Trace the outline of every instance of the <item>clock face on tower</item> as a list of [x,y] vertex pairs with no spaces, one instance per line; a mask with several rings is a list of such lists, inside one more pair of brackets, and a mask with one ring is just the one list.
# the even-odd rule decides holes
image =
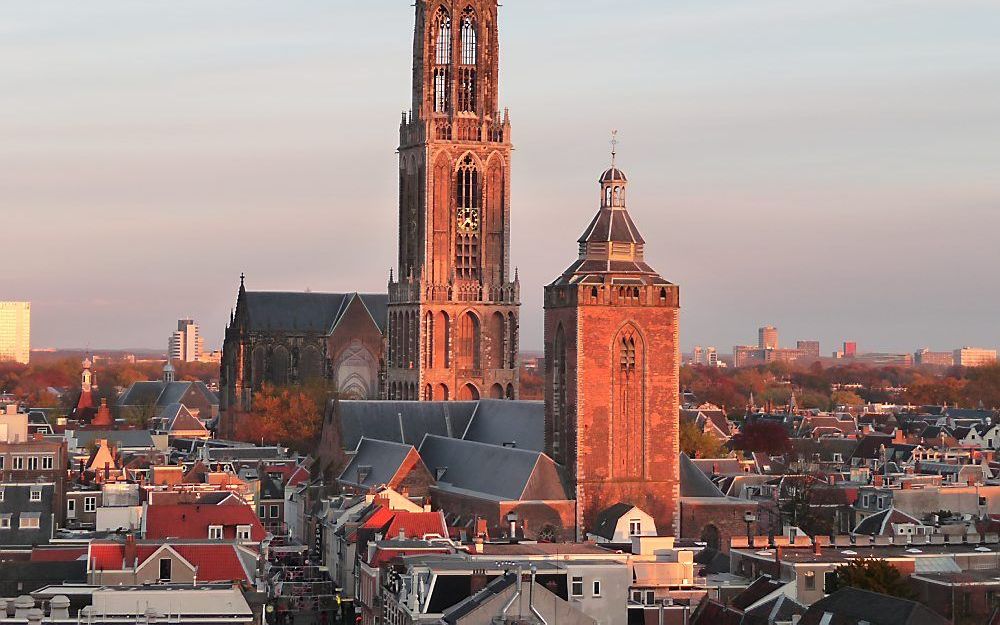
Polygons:
[[459,208],[457,212],[457,223],[459,231],[464,232],[477,232],[479,229],[479,211],[475,208]]

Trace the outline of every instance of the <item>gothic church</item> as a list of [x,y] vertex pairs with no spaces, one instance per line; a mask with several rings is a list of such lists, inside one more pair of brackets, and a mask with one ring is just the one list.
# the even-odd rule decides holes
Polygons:
[[[253,391],[265,382],[290,385],[321,377],[340,389],[342,396],[328,407],[320,452],[325,467],[338,474],[360,450],[359,441],[383,441],[423,448],[426,438],[479,446],[474,453],[496,455],[499,466],[513,466],[529,450],[559,464],[562,497],[504,502],[449,484],[447,466],[428,467],[441,483],[430,484],[431,500],[471,515],[519,513],[526,527],[540,509],[551,526],[555,514],[564,528],[582,538],[602,511],[620,502],[639,506],[655,517],[660,533],[677,532],[679,498],[678,417],[678,331],[679,289],[645,264],[643,241],[626,207],[628,180],[614,164],[600,179],[600,209],[579,241],[579,259],[545,290],[545,403],[519,401],[518,357],[520,284],[510,262],[511,125],[508,113],[499,111],[498,0],[415,0],[412,107],[400,124],[398,264],[383,295],[248,292],[241,282],[236,309],[226,333],[221,378],[224,424],[251,408]],[[366,468],[384,461],[376,455],[364,455]]]

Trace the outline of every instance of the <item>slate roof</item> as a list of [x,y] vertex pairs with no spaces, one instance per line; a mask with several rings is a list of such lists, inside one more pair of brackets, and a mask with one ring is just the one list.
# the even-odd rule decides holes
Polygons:
[[758,622],[763,623],[788,623],[792,621],[792,615],[803,615],[807,608],[798,603],[783,593],[757,604],[745,611],[746,616],[758,619],[756,622],[744,617],[744,623]]
[[180,401],[190,392],[200,395],[209,405],[219,406],[218,396],[207,387],[203,382],[179,381],[167,383],[162,381],[139,381],[132,384],[117,401],[118,406],[137,406],[154,405],[161,408],[177,403],[184,403]]
[[333,408],[339,419],[343,447],[347,450],[355,450],[363,437],[418,446],[427,434],[456,438],[465,433],[479,402],[423,402],[342,400],[335,402]]
[[620,208],[603,207],[598,212],[582,236],[578,239],[578,243],[599,242],[624,242],[640,244],[645,243],[627,210]]
[[680,492],[680,497],[715,497],[724,498],[725,496],[722,492],[691,460],[683,451],[679,456]]
[[[800,620],[800,625],[818,625],[822,622],[826,625],[856,625],[862,621],[879,625],[948,625],[948,620],[916,602],[858,589],[849,587],[842,588],[811,605]],[[830,613],[832,618],[823,619],[826,613]]]
[[495,596],[503,592],[515,584],[517,575],[510,573],[493,579],[480,591],[470,596],[444,611],[442,621],[451,625],[458,622],[465,617],[473,613]]
[[895,508],[891,508],[865,518],[855,528],[853,533],[857,534],[872,535],[892,535],[891,524],[896,523],[912,523],[922,525],[921,521]]
[[437,469],[444,469],[443,475],[437,481],[437,488],[476,495],[493,500],[514,501],[526,498],[537,500],[565,500],[566,496],[553,461],[541,452],[510,448],[428,434],[419,447],[419,453],[433,476],[437,478]]
[[595,521],[595,525],[592,533],[608,540],[612,540],[618,523],[620,519],[636,506],[619,502],[600,512]]
[[744,590],[737,595],[731,600],[730,605],[736,609],[743,610],[754,604],[784,585],[784,583],[775,579],[768,575],[762,575],[755,580]]
[[359,298],[381,331],[385,334],[388,317],[388,294],[337,293],[257,292],[247,291],[245,297],[248,326],[249,331],[268,332],[277,331],[295,333],[329,335],[338,324],[352,302]]
[[150,432],[146,430],[75,430],[73,436],[79,448],[85,448],[93,441],[100,439],[106,439],[119,449],[126,448],[153,448],[154,444]]
[[179,403],[174,403],[165,407],[162,417],[167,425],[168,432],[183,431],[185,432],[198,431],[208,432],[201,420],[194,417],[185,406]]
[[60,562],[38,561],[7,563],[0,565],[0,596],[7,597],[13,597],[31,593],[46,586],[78,583],[85,584],[87,580],[85,560],[69,562]]
[[[26,547],[49,543],[53,534],[53,507],[54,485],[48,482],[47,484],[4,484],[0,486],[3,491],[3,496],[0,502],[0,515],[10,519],[10,529],[0,529],[0,547]],[[38,517],[39,525],[38,529],[20,528],[21,518]],[[41,501],[31,501],[30,496],[33,489],[41,489]],[[0,566],[1,569],[10,567]]]
[[[343,483],[366,488],[373,488],[389,483],[401,468],[408,455],[415,450],[414,446],[395,442],[362,438],[352,458],[341,474],[338,480]],[[359,472],[362,467],[369,468],[368,474],[359,482]]]
[[538,451],[544,451],[544,401],[519,401],[484,399],[479,401],[462,439],[497,445],[514,442],[517,448]]

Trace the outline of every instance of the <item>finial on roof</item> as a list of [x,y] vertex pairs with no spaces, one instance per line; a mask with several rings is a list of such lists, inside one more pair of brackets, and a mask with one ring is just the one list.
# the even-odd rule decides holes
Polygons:
[[615,170],[616,164],[616,160],[618,140],[617,137],[619,131],[615,128],[612,132],[611,149],[612,147],[611,156],[611,168]]

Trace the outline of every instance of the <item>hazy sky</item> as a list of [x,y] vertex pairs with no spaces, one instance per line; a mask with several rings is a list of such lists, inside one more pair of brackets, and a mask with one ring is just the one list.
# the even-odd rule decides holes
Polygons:
[[[516,150],[513,177],[513,256],[523,282],[522,349],[541,346],[541,287],[568,266],[577,253],[575,241],[597,208],[597,177],[607,164],[609,131],[620,129],[619,161],[631,179],[630,210],[645,238],[650,264],[682,287],[682,346],[751,343],[760,324],[778,325],[784,343],[815,337],[827,353],[847,337],[869,350],[949,349],[965,344],[1000,345],[1000,0],[507,0],[501,10],[502,103],[511,109]],[[212,347],[219,346],[242,270],[252,290],[381,291],[395,262],[398,120],[410,99],[412,2],[399,0],[4,0],[0,13],[0,220],[5,233],[0,265],[0,299],[32,299],[35,346],[163,347],[178,317],[194,315]]]

